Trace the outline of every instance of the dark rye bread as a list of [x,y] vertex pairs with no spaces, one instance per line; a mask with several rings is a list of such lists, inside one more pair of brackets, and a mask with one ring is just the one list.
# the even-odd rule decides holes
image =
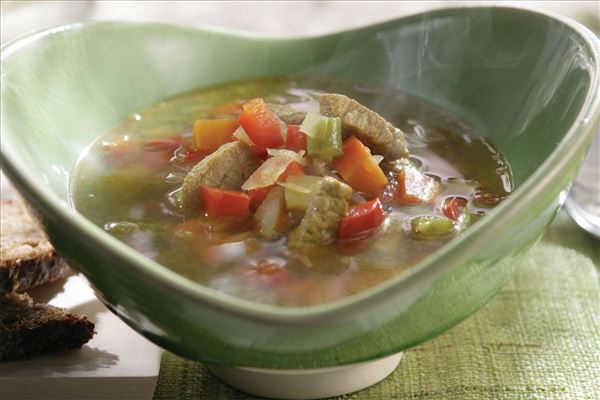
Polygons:
[[23,292],[31,288],[68,276],[72,272],[64,259],[57,254],[42,232],[17,199],[1,200],[0,209],[0,294],[14,291]]
[[11,293],[0,297],[0,362],[23,359],[33,356],[47,353],[64,351],[75,348],[79,348],[91,339],[94,334],[94,324],[84,316],[76,315],[64,310],[45,304],[34,304],[31,298],[25,294]]

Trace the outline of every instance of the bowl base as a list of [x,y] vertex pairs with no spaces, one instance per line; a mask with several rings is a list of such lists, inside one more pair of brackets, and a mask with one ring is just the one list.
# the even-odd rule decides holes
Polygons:
[[341,395],[351,393],[366,388],[379,382],[385,378],[395,370],[401,360],[402,352],[379,359],[364,362],[336,367],[309,369],[275,369],[236,367],[210,365],[209,369],[221,380],[232,387],[252,395],[269,398],[288,399],[316,399]]

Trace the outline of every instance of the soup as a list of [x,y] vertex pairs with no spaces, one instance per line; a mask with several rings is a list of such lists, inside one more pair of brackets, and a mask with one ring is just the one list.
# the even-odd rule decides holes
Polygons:
[[512,192],[510,168],[495,148],[464,121],[424,101],[404,93],[359,83],[294,76],[287,76],[225,84],[167,99],[127,118],[95,141],[79,161],[72,179],[71,202],[80,213],[134,249],[179,274],[214,289],[257,302],[285,306],[305,306],[327,302],[365,290],[406,270],[468,228]]

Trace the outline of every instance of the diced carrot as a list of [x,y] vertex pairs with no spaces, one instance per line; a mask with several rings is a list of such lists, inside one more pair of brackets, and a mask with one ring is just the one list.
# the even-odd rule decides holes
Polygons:
[[249,195],[252,208],[253,209],[257,209],[263,202],[272,188],[272,186],[268,186],[268,187],[253,189],[248,191],[248,195]]
[[384,213],[379,199],[375,199],[373,200],[350,207],[340,221],[338,234],[341,239],[348,239],[363,238],[368,235],[371,234],[380,226],[384,219]]
[[307,136],[300,131],[300,125],[288,125],[287,128],[286,144],[285,147],[290,150],[297,152],[302,150],[307,151]]
[[247,217],[250,209],[250,198],[246,193],[242,192],[220,189],[205,187],[204,186],[199,189],[203,208],[209,217]]
[[280,148],[284,143],[284,139],[282,135],[280,121],[274,113],[270,111],[263,100],[258,97],[246,103],[242,106],[242,112],[239,121],[247,135],[254,143],[259,150],[263,151],[269,148]]
[[468,203],[467,199],[463,197],[454,196],[446,198],[443,204],[443,211],[445,216],[452,220],[456,221],[460,216]]
[[437,185],[435,181],[432,177],[426,175],[414,168],[404,168],[397,176],[397,186],[395,199],[399,204],[410,205],[419,204],[430,201],[436,193]]
[[340,157],[333,160],[333,165],[342,177],[354,190],[371,193],[376,192],[385,187],[387,179],[382,170],[372,157],[369,148],[367,147],[355,137],[351,137],[345,140],[343,148],[344,154]]
[[352,136],[344,141],[343,148],[344,155],[333,160],[333,164],[342,177],[351,177],[361,165],[363,160],[370,156],[370,152],[368,148],[361,143],[356,137]]
[[239,125],[238,119],[202,119],[194,121],[193,130],[193,138],[195,149],[213,151],[217,149],[222,145],[228,142],[232,141],[232,135]]
[[387,183],[387,178],[377,163],[370,157],[365,159],[361,165],[347,182],[354,189],[361,192],[374,193],[379,191],[384,188]]
[[284,172],[279,176],[278,181],[281,182],[285,182],[289,176],[301,176],[305,175],[305,170],[303,165],[298,162],[294,161],[289,164]]

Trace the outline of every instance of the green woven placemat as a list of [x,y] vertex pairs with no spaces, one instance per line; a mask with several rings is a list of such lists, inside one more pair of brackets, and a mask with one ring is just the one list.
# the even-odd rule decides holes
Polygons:
[[[565,215],[561,214],[551,226],[543,240],[533,248],[511,282],[484,308],[453,329],[432,340],[406,352],[397,370],[384,381],[370,388],[339,398],[348,399],[422,399],[426,400],[517,399],[600,400],[600,244],[582,231]],[[223,384],[201,364],[185,360],[169,353],[164,353],[154,400],[177,399],[254,399]]]

